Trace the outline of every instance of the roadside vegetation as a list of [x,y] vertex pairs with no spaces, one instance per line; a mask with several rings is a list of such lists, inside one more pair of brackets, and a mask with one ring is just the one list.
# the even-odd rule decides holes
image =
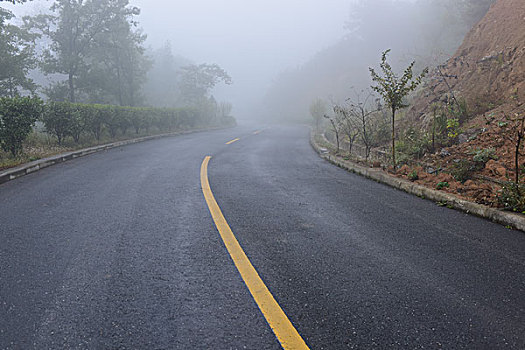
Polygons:
[[[333,96],[325,100],[316,97],[310,105],[310,113],[315,130],[320,130],[316,138],[322,145],[343,158],[369,166],[381,167],[393,175],[479,203],[525,214],[525,164],[523,160],[525,129],[525,99],[522,75],[523,52],[513,48],[522,45],[522,26],[516,25],[503,31],[499,30],[498,22],[513,15],[511,8],[517,10],[519,2],[512,0],[500,0],[475,4],[471,1],[462,2],[475,8],[488,10],[488,4],[495,2],[487,19],[476,30],[484,30],[480,37],[467,36],[454,57],[424,70],[419,62],[412,62],[399,77],[387,59],[388,50],[383,52],[380,62],[381,74],[369,68],[372,85],[361,89],[351,88],[353,95],[344,97],[344,102],[334,102]],[[477,47],[483,47],[505,39],[510,48],[501,52],[488,55]],[[319,120],[319,106],[324,106],[324,118]],[[413,67],[419,67],[420,75],[413,73]]]
[[208,127],[231,126],[235,124],[235,120],[227,114],[205,113],[197,109],[187,108],[168,108],[126,107],[108,105],[61,102],[44,102],[38,98],[23,97],[7,98],[0,98],[0,143],[2,150],[0,154],[0,170],[57,153],[115,141],[151,135],[196,129]]
[[[55,0],[45,13],[18,19],[9,11],[0,6],[0,155],[0,170],[53,154],[103,143],[155,134],[235,124],[230,103],[216,101],[211,92],[217,84],[231,84],[232,80],[228,73],[216,64],[197,64],[173,55],[169,43],[160,50],[147,50],[144,45],[146,37],[138,25],[137,19],[141,9],[130,5],[128,0],[91,0],[83,1]],[[26,1],[9,1],[13,3],[22,3]]]

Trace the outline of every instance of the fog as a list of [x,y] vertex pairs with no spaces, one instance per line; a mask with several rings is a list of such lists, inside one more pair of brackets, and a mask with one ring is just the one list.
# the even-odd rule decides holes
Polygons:
[[[134,19],[147,36],[144,45],[149,55],[169,44],[172,53],[180,64],[219,64],[233,79],[233,85],[218,84],[211,93],[217,101],[233,102],[233,115],[240,120],[259,118],[272,120],[289,119],[307,119],[308,106],[314,98],[333,99],[344,99],[351,87],[366,88],[370,83],[368,67],[378,64],[382,50],[391,48],[395,66],[417,59],[419,69],[426,65],[432,66],[444,61],[452,54],[469,28],[483,14],[491,0],[378,0],[370,1],[348,0],[256,0],[252,1],[238,0],[217,1],[213,0],[176,1],[162,0],[130,0],[130,5],[141,8],[141,14]],[[25,14],[34,14],[49,7],[53,1],[37,0],[23,4],[12,5],[1,3],[20,17]],[[159,87],[149,93],[158,95]],[[155,99],[149,98],[151,105]]]
[[344,35],[344,24],[348,16],[349,4],[348,0],[293,0],[289,1],[263,0],[250,1],[236,0],[219,1],[213,0],[183,1],[168,1],[135,0],[131,2],[143,9],[138,20],[148,35],[147,43],[156,48],[170,40],[173,52],[197,63],[217,63],[232,76],[233,86],[219,85],[213,95],[219,100],[227,100],[233,102],[235,118],[250,118],[275,77],[284,70],[304,63],[319,50],[335,43]]

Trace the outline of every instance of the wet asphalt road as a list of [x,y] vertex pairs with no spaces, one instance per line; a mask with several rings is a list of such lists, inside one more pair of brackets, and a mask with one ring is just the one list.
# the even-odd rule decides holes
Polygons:
[[[211,188],[229,224],[257,271],[305,341],[313,349],[525,349],[525,234],[443,207],[346,172],[323,161],[310,149],[306,127],[272,127],[253,135],[254,128],[245,127],[149,141],[66,162],[0,186],[0,349],[280,349],[278,342],[237,272],[218,234],[203,197],[198,171],[205,156],[210,155],[209,174]],[[229,145],[224,143],[239,136],[240,140]]]

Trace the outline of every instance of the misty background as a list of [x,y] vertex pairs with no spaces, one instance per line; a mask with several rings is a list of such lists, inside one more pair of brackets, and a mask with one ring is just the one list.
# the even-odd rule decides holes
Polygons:
[[[392,49],[391,57],[394,69],[416,59],[417,70],[442,63],[453,54],[467,32],[483,15],[493,1],[489,0],[329,0],[253,1],[231,0],[218,2],[213,0],[188,1],[132,0],[129,5],[140,7],[141,13],[135,18],[137,30],[148,36],[143,44],[151,64],[142,87],[145,105],[172,106],[177,103],[177,92],[181,68],[190,64],[219,64],[233,79],[233,85],[218,84],[211,93],[217,101],[230,101],[233,105],[233,115],[239,120],[255,119],[269,121],[307,121],[309,104],[316,98],[339,101],[349,96],[353,88],[362,89],[370,85],[369,66],[378,66],[381,52],[388,48]],[[3,2],[2,6],[14,12],[18,18],[47,11],[53,1],[37,0],[23,4],[11,5]],[[34,73],[36,82],[45,86],[45,76]]]

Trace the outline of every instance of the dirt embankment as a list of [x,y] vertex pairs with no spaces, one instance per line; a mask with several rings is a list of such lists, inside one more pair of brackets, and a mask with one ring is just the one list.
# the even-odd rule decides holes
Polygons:
[[[473,27],[453,57],[442,66],[433,71],[427,85],[408,112],[406,122],[422,125],[428,129],[432,124],[433,116],[432,107],[435,102],[440,105],[453,104],[457,100],[464,100],[467,104],[468,116],[461,126],[462,133],[457,144],[440,150],[424,159],[426,166],[415,168],[418,178],[415,182],[433,187],[446,182],[449,186],[441,189],[487,205],[500,206],[497,196],[503,182],[514,179],[514,169],[515,139],[509,119],[517,119],[525,113],[525,0],[498,0],[479,23]],[[459,181],[450,174],[459,172],[466,161],[477,167],[472,170],[468,180]],[[414,169],[405,167],[400,172],[403,177],[414,177]],[[476,164],[474,157],[483,153],[487,156],[483,162]],[[525,175],[524,168],[519,175]]]
[[465,99],[472,115],[481,114],[497,107],[510,103],[509,97],[518,91],[523,98],[525,91],[525,0],[497,0],[491,7],[483,19],[471,29],[453,57],[442,66],[434,71],[423,94],[410,110],[410,115],[414,118],[429,118],[431,103],[450,99],[451,90],[457,96]]

